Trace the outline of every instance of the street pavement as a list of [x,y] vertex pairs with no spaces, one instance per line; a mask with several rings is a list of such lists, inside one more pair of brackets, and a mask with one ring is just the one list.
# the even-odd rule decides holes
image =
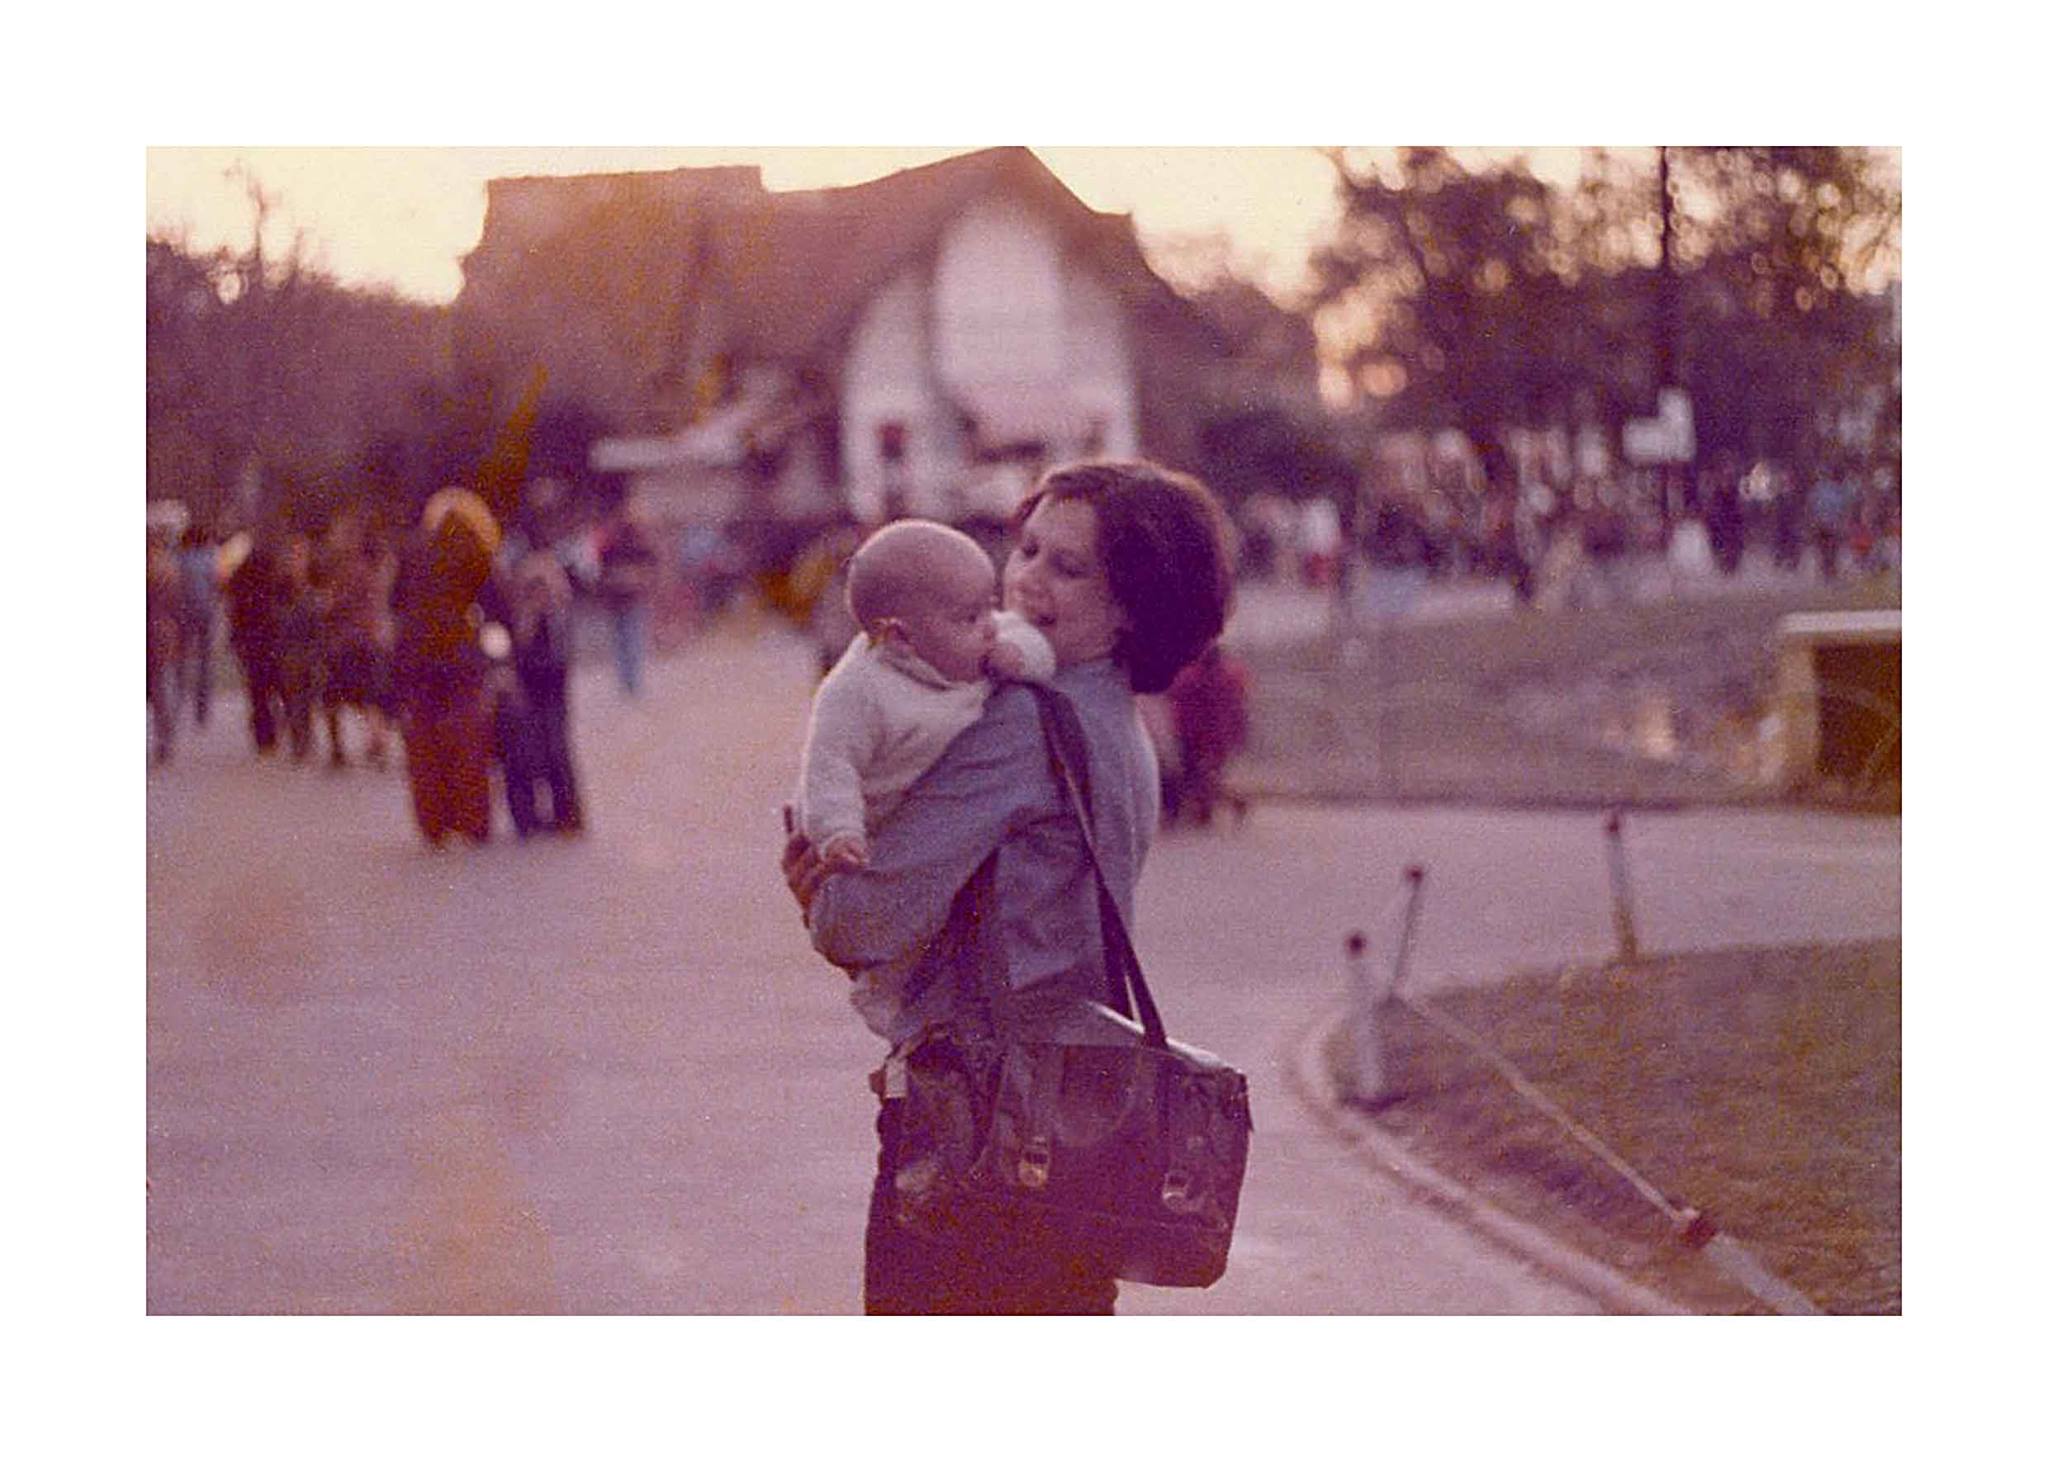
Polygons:
[[[865,1074],[881,1053],[846,1005],[843,978],[813,955],[776,870],[779,804],[791,779],[812,675],[808,648],[780,630],[740,623],[655,666],[644,700],[626,701],[600,663],[578,673],[575,729],[592,826],[588,838],[429,853],[412,833],[399,774],[253,759],[233,697],[148,780],[148,1305],[151,1313],[857,1313],[860,1235],[874,1142]],[[1127,1314],[1585,1313],[1603,1308],[1594,1295],[1489,1240],[1353,1152],[1287,1078],[1305,1039],[1341,999],[1340,939],[1357,926],[1391,949],[1403,866],[1429,869],[1410,979],[1424,991],[1501,979],[1518,968],[1604,957],[1614,946],[1605,843],[1597,818],[1576,814],[1262,804],[1241,829],[1162,837],[1140,887],[1137,939],[1173,1034],[1222,1053],[1249,1073],[1257,1125],[1230,1272],[1209,1291],[1124,1288]],[[1720,811],[1633,817],[1627,831],[1640,937],[1647,950],[1897,935],[1901,912],[1898,820]]]

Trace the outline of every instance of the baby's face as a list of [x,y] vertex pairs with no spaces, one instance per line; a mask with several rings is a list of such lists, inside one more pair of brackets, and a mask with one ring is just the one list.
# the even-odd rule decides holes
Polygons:
[[986,556],[963,551],[936,558],[924,580],[924,590],[898,618],[911,648],[928,664],[951,682],[966,682],[983,678],[985,659],[995,643],[994,616],[997,576]]

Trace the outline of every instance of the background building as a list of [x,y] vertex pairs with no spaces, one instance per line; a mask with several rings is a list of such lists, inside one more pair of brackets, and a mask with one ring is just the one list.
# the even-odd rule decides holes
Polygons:
[[607,426],[592,465],[629,476],[656,515],[683,522],[755,517],[800,520],[910,512],[953,518],[1003,512],[1042,463],[1089,453],[1138,454],[1199,471],[1205,421],[1266,391],[1295,400],[1314,396],[1313,338],[1301,331],[1291,361],[1238,370],[1248,329],[1216,320],[1173,290],[1147,265],[1127,217],[1090,210],[1023,147],[968,154],[850,188],[769,193],[752,167],[500,180],[492,183],[482,241],[468,257],[453,322],[459,367],[512,390],[544,370],[546,397],[587,411]]

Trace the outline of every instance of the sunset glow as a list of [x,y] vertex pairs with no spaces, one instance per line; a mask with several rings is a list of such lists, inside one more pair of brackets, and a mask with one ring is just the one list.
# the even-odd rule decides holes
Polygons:
[[[765,187],[778,190],[845,186],[970,150],[959,148],[527,148],[154,148],[147,155],[148,226],[183,235],[194,247],[248,246],[253,215],[244,178],[254,178],[276,201],[265,247],[282,250],[302,231],[310,258],[345,282],[388,285],[423,301],[446,302],[461,288],[459,260],[481,235],[488,179],[507,176],[651,170],[739,163],[760,166]],[[1084,202],[1101,211],[1131,213],[1142,238],[1169,274],[1192,267],[1175,259],[1215,254],[1282,292],[1300,287],[1313,244],[1336,216],[1332,169],[1314,149],[1303,147],[1211,148],[1037,148],[1038,155]],[[1206,239],[1210,247],[1176,250],[1169,246]]]

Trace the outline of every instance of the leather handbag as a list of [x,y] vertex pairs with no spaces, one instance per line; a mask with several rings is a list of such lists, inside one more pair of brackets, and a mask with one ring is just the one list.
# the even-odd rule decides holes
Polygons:
[[1213,1055],[1169,1038],[1101,869],[1085,782],[1086,748],[1070,703],[1051,690],[1033,685],[1056,781],[1076,816],[1097,885],[1110,987],[1131,1003],[1122,1011],[1083,1001],[1051,1029],[1027,1031],[1006,978],[980,970],[994,1030],[976,1033],[941,1024],[914,1040],[892,1062],[903,1103],[893,1205],[896,1222],[933,1234],[991,1222],[1053,1236],[1070,1250],[1104,1256],[1115,1277],[1160,1286],[1207,1287],[1225,1272],[1252,1127],[1246,1077]]

